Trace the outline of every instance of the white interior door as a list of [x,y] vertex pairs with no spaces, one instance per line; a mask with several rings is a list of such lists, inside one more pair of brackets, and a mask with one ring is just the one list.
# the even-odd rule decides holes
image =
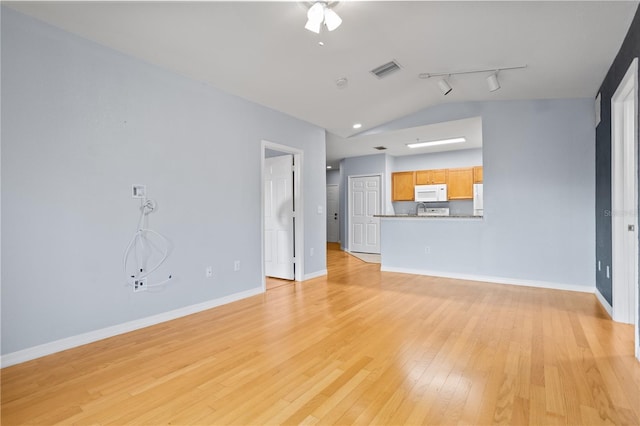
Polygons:
[[265,163],[264,195],[265,201],[264,211],[265,233],[265,272],[266,276],[292,280],[294,276],[294,234],[293,229],[294,225],[293,172],[293,155],[283,155],[278,157],[266,158]]
[[349,250],[354,252],[373,253],[380,254],[380,218],[373,216],[381,213],[381,180],[380,176],[366,176],[364,177],[349,177],[349,231],[350,235],[349,244]]
[[327,195],[327,242],[339,242],[339,185],[327,185],[326,191]]
[[636,351],[638,352],[638,266],[638,215],[637,211],[638,201],[637,163],[638,159],[636,146],[637,140],[637,58],[635,60],[612,98],[612,233],[613,239],[612,246],[613,252],[612,267],[612,300],[613,320],[636,325]]

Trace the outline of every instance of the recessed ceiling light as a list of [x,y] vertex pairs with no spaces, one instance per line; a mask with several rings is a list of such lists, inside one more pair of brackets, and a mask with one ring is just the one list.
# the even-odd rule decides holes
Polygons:
[[345,77],[344,77],[337,79],[335,82],[336,86],[340,89],[346,88],[348,84],[348,79]]
[[466,142],[466,139],[462,137],[456,138],[440,140],[421,142],[418,141],[414,143],[407,144],[407,147],[412,148],[418,148],[423,147],[440,145],[458,143]]
[[324,46],[324,42],[320,41],[318,43],[319,46]]
[[352,125],[353,129],[360,129],[362,126],[362,124],[360,123],[356,123]]
[[332,169],[332,166],[328,165],[330,166],[326,166],[327,169]]

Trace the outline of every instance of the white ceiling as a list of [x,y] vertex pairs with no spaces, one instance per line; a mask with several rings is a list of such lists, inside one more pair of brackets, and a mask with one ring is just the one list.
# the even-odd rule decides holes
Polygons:
[[[620,47],[637,7],[638,1],[555,1],[441,2],[419,1],[342,1],[334,8],[344,21],[337,30],[316,35],[304,29],[307,8],[304,2],[21,2],[4,4],[86,38],[242,97],[320,126],[341,137],[347,137],[439,103],[487,100],[593,97]],[[523,70],[500,72],[501,89],[491,93],[486,89],[485,74],[452,76],[450,82],[455,90],[445,97],[438,90],[435,79],[421,80],[417,74],[524,65],[529,65]],[[402,70],[380,80],[368,72],[393,58],[401,64]],[[338,89],[334,81],[344,76],[349,80],[346,88]],[[364,127],[356,131],[351,126],[360,121]]]
[[[356,136],[346,139],[341,138],[335,135],[328,135],[327,142],[327,165],[337,168],[340,159],[350,157],[386,153],[393,156],[400,156],[478,148],[482,148],[482,120],[480,116],[471,118],[409,128],[393,131]],[[456,137],[464,137],[466,142],[447,145],[441,145],[412,149],[407,147],[408,143],[419,141],[424,142],[446,139]],[[387,147],[385,151],[375,150],[378,146]]]

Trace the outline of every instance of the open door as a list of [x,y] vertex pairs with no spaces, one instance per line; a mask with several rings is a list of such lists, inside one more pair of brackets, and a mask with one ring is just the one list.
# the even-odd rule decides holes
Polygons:
[[294,224],[293,155],[287,154],[265,159],[264,182],[264,202],[265,272],[266,276],[290,280],[294,280]]

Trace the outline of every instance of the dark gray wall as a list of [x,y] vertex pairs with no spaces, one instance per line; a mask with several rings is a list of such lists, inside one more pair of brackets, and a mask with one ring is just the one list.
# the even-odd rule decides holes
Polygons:
[[612,301],[612,280],[606,276],[606,266],[610,266],[612,262],[611,182],[611,99],[634,57],[640,56],[640,13],[638,9],[622,46],[600,88],[601,98],[601,120],[596,130],[596,241],[596,259],[601,261],[601,270],[597,271],[597,262],[595,266],[596,274],[596,287],[610,305]]

